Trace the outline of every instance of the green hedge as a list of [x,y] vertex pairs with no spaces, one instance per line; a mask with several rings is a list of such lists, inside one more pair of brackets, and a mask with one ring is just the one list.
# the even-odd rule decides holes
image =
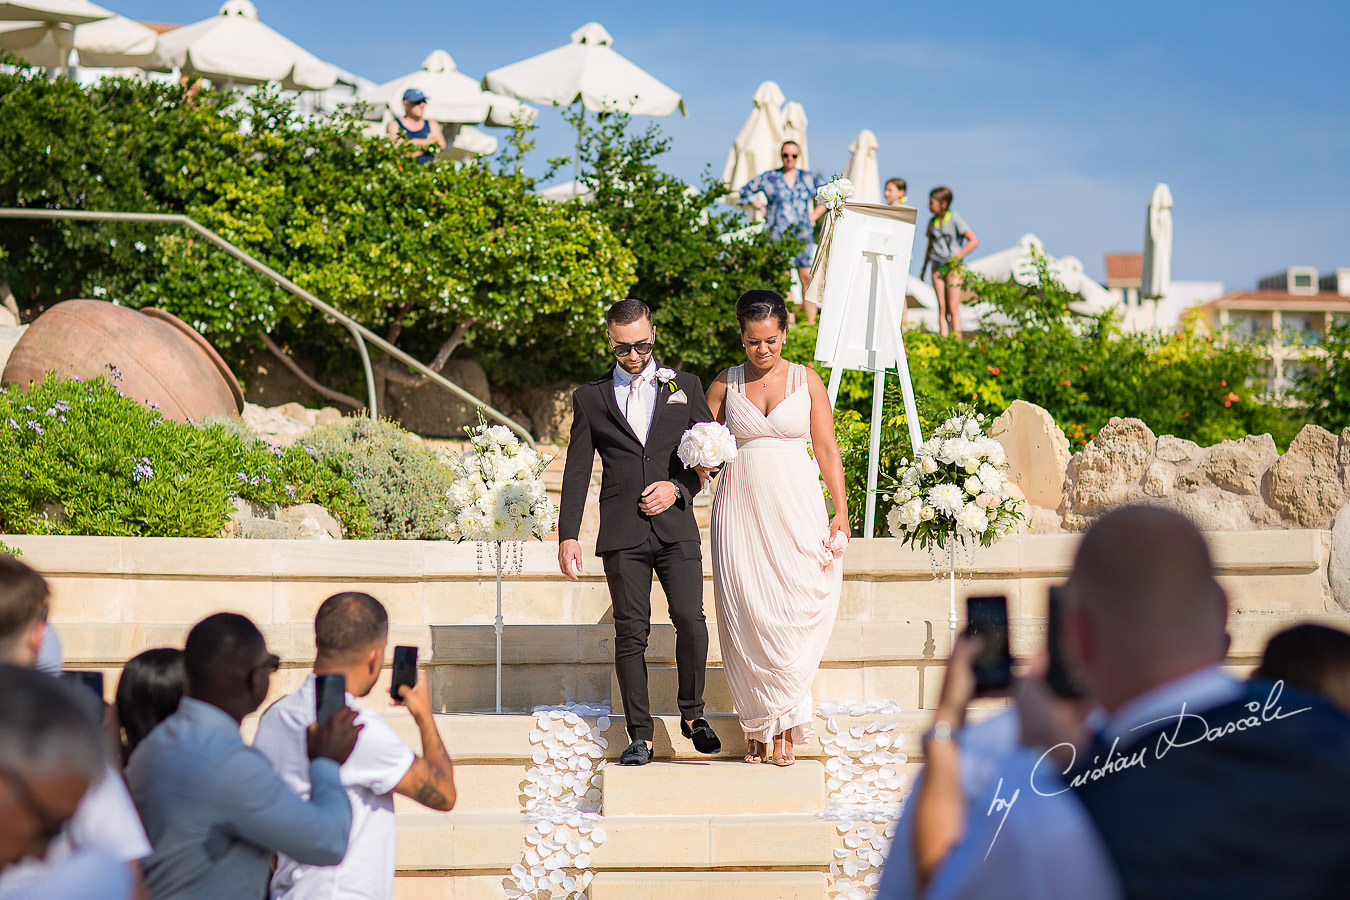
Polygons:
[[349,538],[370,537],[372,528],[364,500],[341,474],[295,445],[284,450],[240,435],[219,423],[199,426],[174,422],[122,395],[117,386],[120,374],[113,368],[110,377],[84,381],[49,378],[25,389],[0,389],[0,518],[0,532],[35,534],[209,537],[219,534],[233,509],[232,500],[238,497],[266,507],[311,502],[327,507],[343,525]]

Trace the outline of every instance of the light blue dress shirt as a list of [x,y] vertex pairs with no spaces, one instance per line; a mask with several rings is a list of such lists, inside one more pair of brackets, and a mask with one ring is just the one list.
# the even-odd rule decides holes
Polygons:
[[133,755],[126,773],[129,788],[154,850],[143,862],[147,894],[156,900],[211,900],[215,898],[262,898],[266,891],[272,854],[277,851],[312,865],[337,865],[345,854],[352,817],[349,800],[340,780],[338,763],[322,758],[310,762],[311,796],[305,801],[290,790],[260,752],[244,744],[236,721],[218,707],[186,697],[176,712],[153,730]]

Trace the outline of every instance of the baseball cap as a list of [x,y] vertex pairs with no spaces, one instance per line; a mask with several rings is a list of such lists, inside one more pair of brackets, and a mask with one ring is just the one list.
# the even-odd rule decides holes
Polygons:
[[408,88],[403,94],[401,99],[406,103],[411,103],[416,104],[426,100],[426,95],[420,90],[416,88]]

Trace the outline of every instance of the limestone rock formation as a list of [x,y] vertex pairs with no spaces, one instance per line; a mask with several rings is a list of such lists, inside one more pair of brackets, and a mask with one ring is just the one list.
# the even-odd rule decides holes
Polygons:
[[1333,514],[1344,504],[1346,493],[1342,485],[1336,463],[1340,443],[1335,435],[1315,425],[1304,426],[1284,454],[1266,472],[1261,493],[1268,504],[1285,518],[1305,528],[1327,528]]
[[1330,555],[1328,570],[1331,593],[1335,603],[1343,610],[1350,612],[1350,505],[1346,505],[1336,516],[1332,528]]
[[340,419],[342,414],[332,406],[316,410],[304,407],[298,403],[291,402],[269,409],[247,402],[240,417],[258,433],[262,439],[278,446],[287,446],[300,436],[317,426],[329,424]]
[[342,527],[335,517],[322,506],[310,503],[284,508],[276,515],[276,520],[287,527],[287,537],[291,539],[312,540],[324,540],[341,539],[343,535]]
[[1203,531],[1231,531],[1250,530],[1255,526],[1245,498],[1208,485],[1189,492],[1175,494],[1162,504],[1187,516]]
[[1070,460],[1066,473],[1068,481],[1064,494],[1066,512],[1075,517],[1093,516],[1127,501],[1142,479],[1152,458],[1157,439],[1145,423],[1138,419],[1113,417],[1082,450]]
[[999,441],[1007,455],[1009,481],[1021,489],[1029,503],[1050,510],[1056,510],[1062,502],[1065,473],[1070,460],[1069,442],[1048,412],[1037,405],[1016,399],[990,426],[990,436]]
[[1193,471],[1181,477],[1184,484],[1197,487],[1211,485],[1236,494],[1260,496],[1263,473],[1280,457],[1273,438],[1268,434],[1246,436],[1237,441],[1225,441],[1208,449],[1199,465]]

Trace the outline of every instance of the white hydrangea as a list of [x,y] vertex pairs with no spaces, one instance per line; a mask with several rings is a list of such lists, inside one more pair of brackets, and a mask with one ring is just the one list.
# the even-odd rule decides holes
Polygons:
[[556,527],[556,510],[548,497],[541,476],[551,459],[541,459],[533,449],[523,446],[507,427],[482,424],[471,434],[471,448],[450,463],[456,478],[447,492],[451,515],[445,527],[448,535],[454,540],[503,541],[543,538]]

